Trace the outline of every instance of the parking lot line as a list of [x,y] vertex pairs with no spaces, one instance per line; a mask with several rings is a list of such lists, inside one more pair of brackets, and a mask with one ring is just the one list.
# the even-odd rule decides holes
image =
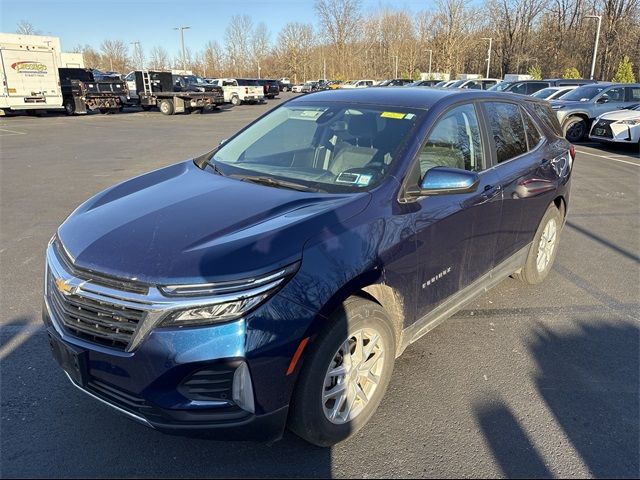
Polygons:
[[577,153],[588,155],[605,159],[615,161],[640,167],[639,163],[632,162],[611,157],[612,156],[608,156],[600,155],[580,150],[576,150]]
[[0,136],[23,135],[27,134],[25,133],[27,132],[21,132],[7,129],[1,128],[0,127],[0,132],[9,132],[7,133],[0,133]]

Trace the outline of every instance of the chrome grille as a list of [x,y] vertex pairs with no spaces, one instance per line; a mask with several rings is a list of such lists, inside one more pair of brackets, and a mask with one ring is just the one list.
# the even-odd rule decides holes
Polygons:
[[62,294],[57,287],[54,276],[49,271],[47,290],[49,305],[61,326],[70,334],[79,338],[110,347],[126,351],[139,324],[144,319],[144,311],[131,308],[103,300],[97,300],[76,294]]

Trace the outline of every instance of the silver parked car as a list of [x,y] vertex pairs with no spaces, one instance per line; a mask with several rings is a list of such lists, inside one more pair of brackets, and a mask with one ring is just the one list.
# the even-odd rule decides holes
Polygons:
[[587,135],[594,120],[598,117],[608,112],[624,108],[640,102],[640,84],[629,84],[599,83],[580,87],[566,94],[561,99],[550,102],[555,111],[566,139],[573,143],[581,140]]

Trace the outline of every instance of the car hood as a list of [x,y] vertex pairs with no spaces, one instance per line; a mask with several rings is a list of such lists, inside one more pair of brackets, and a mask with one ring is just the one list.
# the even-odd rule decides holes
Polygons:
[[58,230],[58,237],[74,264],[78,267],[125,279],[133,279],[150,284],[209,282],[241,278],[269,271],[300,259],[305,241],[334,224],[340,223],[363,210],[369,202],[370,194],[365,192],[345,195],[303,192],[260,185],[220,176],[209,170],[201,170],[190,160],[146,174],[115,186],[93,197],[74,211]]
[[621,109],[615,111],[609,112],[599,117],[599,118],[607,120],[613,120],[617,121],[622,120],[636,119],[640,119],[640,111],[634,110],[625,109]]

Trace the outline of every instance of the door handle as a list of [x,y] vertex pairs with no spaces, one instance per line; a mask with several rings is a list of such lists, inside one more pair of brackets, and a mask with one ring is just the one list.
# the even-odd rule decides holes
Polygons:
[[490,201],[497,196],[501,194],[502,190],[502,185],[486,185],[483,190],[483,193],[479,195],[473,203],[475,205],[480,205]]

